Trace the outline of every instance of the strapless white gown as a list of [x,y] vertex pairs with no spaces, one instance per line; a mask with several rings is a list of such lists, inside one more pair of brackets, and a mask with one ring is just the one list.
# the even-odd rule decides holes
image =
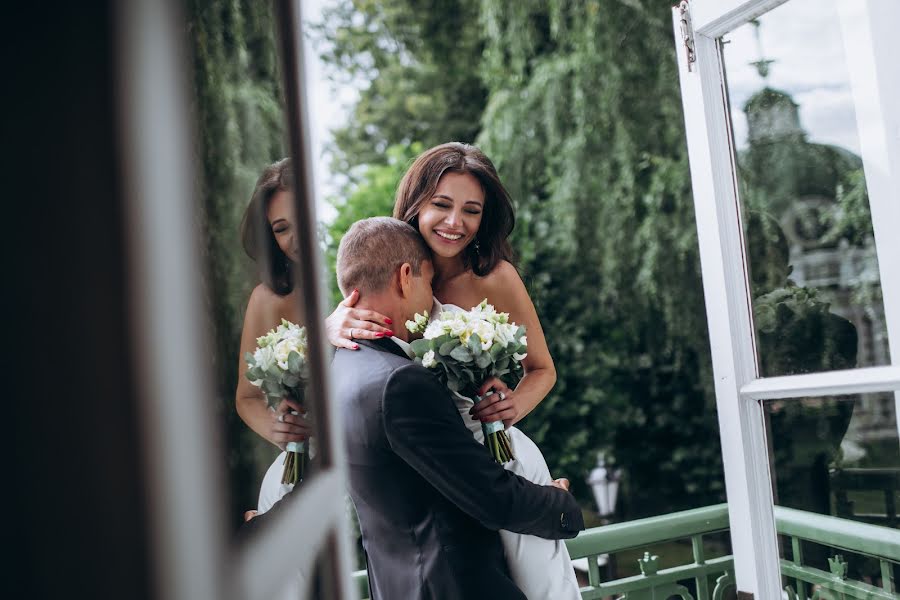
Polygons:
[[[512,578],[529,600],[580,600],[581,596],[574,569],[564,541],[548,539],[501,530],[499,532]],[[503,465],[506,469],[536,484],[550,485],[553,479],[542,453],[535,443],[516,427],[510,427],[505,430],[509,438],[515,459]],[[454,393],[454,399],[463,422],[479,443],[485,443],[480,420],[474,420],[468,413],[474,401]],[[451,304],[440,304],[435,299],[435,309],[457,311],[463,310]],[[434,310],[431,314],[437,314],[440,310]]]
[[[574,569],[565,544],[562,540],[552,540],[501,530],[499,532],[512,578],[529,600],[580,600],[581,596]],[[510,440],[515,459],[503,466],[508,470],[536,484],[550,485],[553,479],[542,453],[533,441],[514,426],[505,430]],[[260,492],[258,510],[262,514],[293,487],[280,483],[285,453],[281,453],[267,470]],[[477,440],[483,444],[484,438],[480,421],[473,420],[468,413],[473,404],[471,400],[455,394],[455,401],[463,422]],[[436,315],[442,310],[458,311],[462,309],[453,305],[439,303],[436,299],[431,315]]]
[[[581,596],[574,569],[565,544],[562,540],[549,540],[538,537],[501,530],[499,532],[512,578],[529,600],[548,599],[579,600]],[[550,485],[553,479],[542,453],[533,441],[515,427],[508,427],[506,432],[510,440],[515,459],[503,465],[506,469],[534,483],[542,485]],[[461,418],[476,439],[483,444],[484,438],[480,421],[473,420],[468,413],[474,402],[458,395],[456,402]]]
[[[293,484],[281,484],[283,474],[284,462],[287,454],[283,450],[276,458],[267,470],[260,488],[257,509],[259,514],[265,513],[286,494],[294,488]],[[308,579],[302,571],[298,570],[295,575],[286,581],[281,592],[274,596],[272,600],[293,600],[303,596]]]

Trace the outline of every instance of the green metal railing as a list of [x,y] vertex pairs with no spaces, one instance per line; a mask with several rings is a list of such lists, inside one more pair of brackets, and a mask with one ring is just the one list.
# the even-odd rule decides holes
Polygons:
[[[807,593],[813,585],[819,587],[818,598],[900,599],[895,590],[893,574],[894,565],[900,561],[900,531],[884,527],[782,507],[775,507],[776,527],[779,533],[790,538],[793,560],[780,559],[782,575],[794,580],[795,585],[788,590],[788,599],[811,597]],[[801,540],[813,542],[839,550],[873,558],[880,563],[881,587],[847,578],[848,565],[841,553],[828,559],[830,573],[804,564]]]
[[[698,598],[720,600],[728,587],[733,585],[733,558],[729,556],[706,559],[703,536],[728,529],[727,505],[722,504],[590,529],[566,544],[573,559],[588,558],[588,585],[580,589],[585,600],[621,595],[633,600],[678,596],[684,599],[693,598],[686,587],[677,582],[694,579]],[[658,557],[647,552],[639,561],[640,575],[602,582],[598,561],[599,556],[687,538],[691,538],[693,563],[660,570]],[[718,576],[710,596],[710,576]]]
[[[709,600],[722,600],[729,589],[733,592],[735,586],[732,556],[707,557],[703,537],[728,530],[727,504],[712,506],[590,529],[566,543],[572,559],[586,558],[588,562],[588,584],[580,589],[584,600],[614,597],[630,600],[663,600],[674,596],[688,600]],[[775,506],[777,532],[790,540],[792,551],[791,560],[781,559],[781,572],[791,583],[784,589],[789,600],[885,599],[900,600],[894,586],[893,569],[900,561],[900,531],[893,529]],[[602,556],[688,539],[691,544],[692,563],[659,569],[660,557],[647,552],[637,561],[642,574],[602,582],[598,559]],[[848,578],[845,556],[836,552],[849,552],[876,560],[880,563],[881,587]],[[805,564],[803,560],[803,542],[811,542],[834,548],[836,553],[829,561],[830,573]],[[368,586],[365,570],[353,573],[361,598],[368,598]],[[693,580],[693,592],[684,585]]]

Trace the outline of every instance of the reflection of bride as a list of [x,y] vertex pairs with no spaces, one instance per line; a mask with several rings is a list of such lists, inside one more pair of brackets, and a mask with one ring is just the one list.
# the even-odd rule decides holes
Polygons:
[[[291,265],[299,259],[295,237],[297,231],[292,202],[293,176],[290,159],[283,159],[267,167],[259,178],[244,216],[241,228],[242,242],[247,253],[256,263],[261,281],[254,289],[250,297],[244,319],[239,356],[253,352],[256,346],[256,339],[281,322],[282,318],[302,325],[298,292],[293,283]],[[309,433],[309,425],[299,416],[290,412],[302,413],[303,407],[290,400],[284,399],[274,411],[270,409],[261,391],[246,379],[247,363],[239,358],[239,372],[236,394],[236,409],[242,420],[261,437],[283,449],[285,443],[303,441]]]
[[[302,325],[298,292],[294,285],[291,265],[299,260],[295,236],[297,232],[292,197],[294,182],[290,159],[283,159],[265,168],[258,180],[243,218],[241,233],[244,248],[257,265],[261,282],[251,293],[244,319],[239,356],[255,350],[257,338],[285,319]],[[236,409],[242,420],[261,437],[283,449],[286,443],[304,441],[310,432],[308,424],[299,414],[304,408],[286,398],[272,411],[258,387],[251,385],[244,375],[247,369],[246,362],[241,358],[236,396]],[[293,486],[281,484],[285,452],[281,452],[264,476],[258,504],[258,515],[268,510]],[[286,582],[279,598],[300,598],[307,579],[299,573]]]

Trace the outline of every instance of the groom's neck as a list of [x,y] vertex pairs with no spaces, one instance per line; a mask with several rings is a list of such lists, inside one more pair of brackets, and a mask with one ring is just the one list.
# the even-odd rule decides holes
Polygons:
[[403,314],[401,303],[396,298],[380,295],[366,299],[360,298],[355,307],[361,309],[376,311],[392,320],[392,324],[387,326],[392,330],[395,337],[408,342],[411,336],[406,329],[405,322],[409,317]]

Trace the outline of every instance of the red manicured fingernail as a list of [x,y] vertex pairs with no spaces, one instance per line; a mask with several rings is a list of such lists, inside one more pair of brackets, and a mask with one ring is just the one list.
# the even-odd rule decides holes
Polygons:
[[358,293],[359,291],[358,289],[354,288],[353,293]]
[[381,332],[377,332],[375,335],[376,337],[381,338],[385,336],[385,334]]
[[394,322],[389,318],[385,318],[384,321],[386,324],[390,325]]
[[386,336],[393,336],[394,334],[395,333],[391,330],[389,330],[383,334]]
[[359,345],[358,344],[354,344],[353,347],[353,349],[357,350],[359,349]]

